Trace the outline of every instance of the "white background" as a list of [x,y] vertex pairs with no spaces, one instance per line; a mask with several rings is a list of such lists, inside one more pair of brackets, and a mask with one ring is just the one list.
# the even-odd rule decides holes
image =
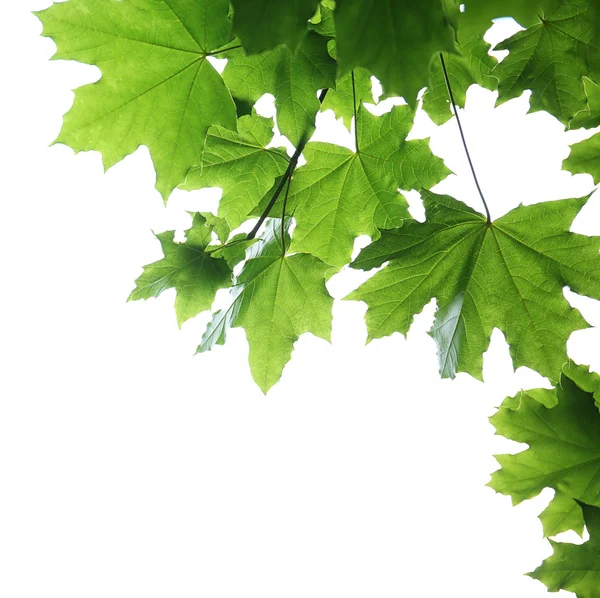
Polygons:
[[[73,100],[71,89],[97,77],[93,68],[48,59],[55,49],[51,40],[40,38],[41,24],[27,11],[44,8],[49,2],[22,0],[4,5],[0,31],[2,71],[1,151],[0,420],[0,595],[4,598],[119,598],[190,597],[332,598],[461,596],[467,598],[537,598],[547,595],[543,585],[524,576],[552,552],[536,517],[553,494],[516,506],[484,485],[497,465],[491,454],[519,450],[518,446],[495,436],[487,418],[506,395],[545,382],[525,368],[513,373],[503,336],[496,330],[485,361],[485,385],[461,374],[453,381],[438,379],[434,341],[424,333],[432,323],[433,304],[418,317],[406,340],[398,334],[365,346],[364,304],[336,301],[332,346],[305,334],[280,382],[265,398],[250,379],[244,332],[233,330],[225,347],[193,357],[208,317],[200,316],[177,330],[171,290],[155,301],[125,303],[142,266],[162,256],[152,232],[188,226],[187,210],[202,206],[200,195],[175,192],[166,209],[155,189],[149,153],[143,148],[104,174],[99,153],[78,154],[61,145],[50,147]],[[495,94],[472,88],[463,120],[482,184],[495,217],[523,203],[583,195],[592,189],[591,177],[559,171],[573,136],[547,114],[526,115],[526,97],[493,109]],[[432,147],[456,174],[438,188],[480,208],[453,121],[437,130],[421,116],[419,133],[433,132]],[[575,333],[568,345],[571,357],[600,369],[599,332],[591,329]],[[587,234],[600,234],[600,196],[594,196],[579,216],[573,230]],[[599,303],[574,297],[591,324],[600,324]],[[352,277],[333,279],[330,291],[341,298],[359,280]]]

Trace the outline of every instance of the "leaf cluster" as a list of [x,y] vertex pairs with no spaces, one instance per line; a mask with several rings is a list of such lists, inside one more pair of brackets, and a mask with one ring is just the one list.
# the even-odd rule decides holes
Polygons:
[[[598,380],[567,363],[566,343],[572,332],[589,325],[564,297],[563,288],[600,300],[600,238],[573,234],[569,228],[588,198],[566,199],[519,207],[493,222],[482,195],[486,215],[431,190],[451,172],[424,139],[410,139],[416,111],[422,108],[437,125],[450,119],[473,83],[498,92],[498,105],[529,91],[531,111],[547,111],[569,129],[600,126],[600,9],[594,0],[299,0],[68,0],[36,13],[58,48],[54,58],[97,65],[103,74],[98,82],[79,88],[56,141],[79,151],[98,150],[107,169],[144,144],[149,149],[156,171],[156,187],[166,202],[175,187],[190,191],[219,186],[223,193],[216,213],[194,213],[184,242],[176,242],[173,231],[157,234],[165,257],[144,268],[129,299],[149,299],[173,287],[178,324],[211,309],[218,290],[228,289],[229,305],[213,313],[197,352],[223,344],[231,326],[245,329],[253,378],[265,393],[278,381],[300,335],[308,332],[329,341],[333,301],[325,283],[344,267],[379,271],[347,298],[366,302],[369,340],[408,331],[415,315],[434,297],[437,303],[432,335],[436,343],[441,376],[453,378],[459,371],[482,378],[482,360],[495,327],[504,333],[515,366],[529,366],[558,385],[556,391],[529,391],[507,400],[493,420],[499,433],[531,445],[529,451],[500,459],[502,468],[491,481],[494,488],[518,501],[535,495],[544,487],[554,488],[557,496],[542,517],[546,536],[587,525],[593,538],[580,549],[562,547],[534,574],[552,589],[571,589],[583,598],[598,597],[598,568],[582,577],[580,563],[597,562],[600,518]],[[600,183],[600,132],[575,145],[563,167],[573,173],[588,172]],[[312,139],[319,111],[332,110],[354,136],[353,149]],[[496,17],[513,17],[524,28],[495,47],[509,54],[499,63],[482,37]],[[424,223],[411,218],[403,191],[419,190],[427,213]],[[378,117],[374,113],[373,77],[380,82],[384,98],[404,98]],[[266,94],[274,96],[275,119],[258,115],[254,104]],[[352,260],[355,238],[367,234],[372,242]],[[286,151],[273,143],[275,132],[283,135],[293,149]]]

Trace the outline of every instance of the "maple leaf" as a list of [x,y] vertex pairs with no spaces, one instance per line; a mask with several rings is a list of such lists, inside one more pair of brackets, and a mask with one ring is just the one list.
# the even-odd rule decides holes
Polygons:
[[557,3],[546,0],[464,0],[460,1],[464,5],[464,9],[460,14],[458,21],[459,36],[464,33],[476,33],[481,34],[491,27],[493,19],[503,17],[511,17],[525,28],[539,23],[539,14],[545,5]]
[[584,128],[590,129],[600,125],[600,86],[590,79],[584,76],[582,80],[586,101],[586,107],[577,113],[569,123],[569,129]]
[[[467,89],[474,83],[491,90],[496,90],[499,82],[491,73],[497,63],[496,59],[488,54],[490,45],[478,37],[465,42],[460,45],[461,55],[448,54],[445,59],[448,74],[455,101],[458,106],[464,107]],[[452,115],[446,82],[440,62],[435,60],[431,64],[428,87],[423,97],[422,107],[436,125],[440,125],[447,121]]]
[[339,67],[342,74],[360,66],[365,67],[379,79],[385,91],[402,96],[414,108],[418,92],[427,85],[427,76],[433,56],[442,51],[455,53],[454,33],[441,0],[409,0],[405,1],[371,0],[338,0],[334,14]]
[[449,172],[442,160],[430,152],[427,140],[405,140],[412,127],[414,115],[408,106],[396,106],[388,113],[378,118],[362,107],[358,109],[356,131],[358,152],[354,152],[342,147],[320,142],[309,143],[303,152],[308,163],[297,170],[293,179],[290,194],[290,203],[296,206],[294,214],[297,223],[292,242],[292,250],[310,253],[332,265],[341,266],[350,260],[354,238],[362,234],[378,236],[378,229],[399,226],[409,216],[405,199],[398,192],[398,188],[411,189],[432,186],[446,177]]
[[574,292],[600,299],[600,238],[583,236],[569,232],[569,226],[588,198],[582,198],[540,203],[528,206],[521,205],[493,223],[488,223],[483,216],[455,199],[425,191],[423,195],[427,216],[427,222],[406,221],[401,229],[382,232],[381,238],[363,250],[350,266],[366,270],[390,263],[350,295],[348,299],[366,301],[368,308],[366,317],[370,340],[399,332],[406,335],[413,318],[435,296],[438,307],[432,334],[437,344],[441,375],[452,378],[458,372],[467,372],[480,380],[482,375],[482,354],[487,349],[493,328],[497,327],[504,332],[515,366],[528,366],[553,380],[557,379],[563,363],[567,360],[565,345],[572,331],[587,327],[587,323],[578,311],[570,307],[563,295],[563,288],[568,285]]
[[587,173],[591,174],[596,185],[600,183],[600,133],[598,133],[585,140],[571,146],[571,151],[569,156],[563,163],[563,168],[568,171],[574,174],[581,173]]
[[292,50],[296,49],[307,29],[308,21],[314,14],[319,4],[319,0],[289,0],[285,1],[261,0],[231,0],[234,9],[233,22],[234,31],[239,37],[245,49],[248,54],[257,54],[271,49],[280,44],[285,44]]
[[[330,340],[333,301],[326,289],[325,282],[330,267],[315,257],[305,254],[284,255],[282,246],[281,219],[267,219],[267,228],[261,239],[248,249],[247,260],[232,289],[230,306],[215,313],[203,336],[197,352],[209,351],[214,345],[224,343],[227,329],[231,327],[244,327],[249,345],[249,359],[252,376],[260,388],[266,393],[280,378],[284,367],[290,359],[294,343],[303,333],[308,332],[326,340]],[[289,245],[289,235],[285,232],[286,246]],[[288,218],[286,228],[290,222]]]
[[361,68],[357,68],[352,71],[341,76],[336,80],[335,89],[330,89],[324,99],[321,106],[321,111],[332,110],[338,118],[342,118],[344,125],[350,129],[356,106],[361,104],[362,102],[373,103],[373,96],[371,78],[369,72],[365,69]]
[[74,107],[65,115],[63,126],[55,143],[63,143],[78,151],[97,150],[101,152],[105,168],[109,168],[143,144],[149,148],[157,173],[156,187],[166,200],[171,191],[183,181],[190,167],[199,163],[206,131],[213,123],[235,129],[235,105],[222,79],[207,60],[207,56],[231,40],[227,0],[139,0],[132,2],[97,0],[68,0],[37,13],[44,26],[43,35],[52,38],[58,47],[54,59],[74,60],[98,66],[103,74],[98,82],[76,89]]
[[[563,496],[600,507],[600,480],[597,475],[600,465],[600,412],[592,394],[585,391],[571,378],[573,374],[565,366],[556,390],[557,403],[550,408],[542,404],[528,391],[521,391],[517,404],[510,399],[489,419],[496,429],[496,433],[518,442],[527,443],[530,448],[513,455],[495,455],[502,468],[494,473],[488,485],[498,492],[511,496],[514,504],[538,495],[545,488],[552,488]],[[580,372],[573,377],[582,377]]]
[[576,501],[567,495],[557,491],[552,500],[546,509],[540,514],[539,518],[543,525],[544,537],[554,536],[567,531],[572,530],[581,536],[583,535],[584,523],[583,515],[580,507]]
[[580,545],[550,541],[554,554],[548,558],[534,571],[527,575],[544,583],[552,593],[561,590],[573,591],[578,598],[600,598],[600,509],[595,506],[579,503],[590,537],[588,541]]
[[530,102],[532,111],[545,110],[568,126],[575,115],[586,108],[586,99],[582,76],[600,77],[600,41],[586,1],[563,2],[535,25],[514,35],[497,46],[495,50],[509,50],[509,55],[494,69],[494,74],[499,80],[497,105],[519,96],[527,89],[533,90]]
[[316,33],[309,32],[294,52],[282,45],[259,55],[246,56],[242,51],[232,52],[222,76],[234,96],[242,100],[254,103],[267,92],[274,96],[279,130],[297,147],[301,139],[307,140],[314,129],[315,116],[321,106],[316,94],[318,90],[333,87],[335,83],[336,64],[327,51],[327,40]]
[[211,230],[206,225],[206,219],[199,213],[194,215],[191,228],[186,231],[186,241],[182,243],[174,242],[174,230],[156,234],[164,254],[164,258],[144,267],[143,273],[136,280],[136,286],[127,300],[137,300],[158,297],[165,289],[176,288],[175,309],[179,326],[189,319],[210,308],[218,289],[231,286],[231,270],[226,260],[206,250],[211,240]]
[[273,119],[260,117],[254,113],[252,116],[242,116],[238,122],[238,132],[217,126],[210,128],[207,135],[201,165],[190,170],[181,188],[188,190],[199,189],[206,187],[222,187],[223,194],[219,204],[218,215],[225,220],[229,229],[234,229],[244,222],[249,214],[258,204],[263,196],[272,186],[275,179],[284,173],[288,165],[288,159],[285,152],[274,148],[266,149],[273,136]]

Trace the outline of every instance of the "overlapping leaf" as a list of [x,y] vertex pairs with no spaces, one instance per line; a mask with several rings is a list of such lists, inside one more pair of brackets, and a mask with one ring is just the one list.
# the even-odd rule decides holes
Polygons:
[[368,308],[366,317],[370,339],[382,337],[397,331],[406,334],[414,317],[433,296],[438,306],[432,335],[437,343],[441,374],[449,378],[462,371],[481,379],[483,352],[487,349],[493,328],[497,327],[504,332],[515,366],[528,366],[556,381],[566,358],[566,342],[573,331],[588,326],[579,312],[569,306],[562,292],[565,285],[580,294],[600,299],[600,238],[583,236],[569,232],[570,225],[587,198],[565,200],[518,207],[491,224],[481,215],[451,197],[424,192],[427,220],[424,224],[408,220],[401,229],[384,231],[380,239],[363,250],[351,266],[365,270],[390,263],[350,295],[349,299],[366,301]]
[[233,95],[242,100],[254,103],[266,93],[271,93],[275,98],[278,125],[280,130],[294,145],[298,145],[301,139],[307,140],[314,129],[314,119],[321,106],[316,94],[318,90],[333,87],[335,83],[336,64],[327,51],[327,40],[316,33],[309,32],[294,52],[282,45],[259,55],[246,56],[241,50],[232,54],[223,73],[223,77]]
[[[248,250],[248,258],[232,290],[232,301],[229,307],[216,313],[208,326],[197,351],[202,352],[224,342],[229,327],[244,327],[249,345],[249,359],[252,376],[264,393],[279,380],[284,367],[290,359],[294,343],[302,333],[309,332],[326,340],[330,340],[333,299],[329,295],[325,286],[325,277],[330,268],[317,258],[306,254],[282,255],[281,220],[269,220],[267,229],[259,241]],[[286,246],[290,236],[286,234]]]
[[334,14],[335,20],[338,63],[343,74],[358,66],[365,67],[380,80],[385,91],[403,96],[410,105],[415,106],[418,92],[427,85],[427,78],[432,58],[439,52],[455,52],[454,33],[441,0],[410,0],[406,1],[368,0],[338,0]]
[[[447,54],[444,58],[454,98],[458,106],[464,107],[467,90],[473,83],[494,91],[498,85],[497,79],[491,74],[498,61],[488,54],[490,46],[482,39],[475,37],[460,45],[461,54]],[[439,125],[447,121],[452,115],[447,86],[440,61],[435,59],[431,65],[428,88],[423,97],[423,108],[434,122]]]
[[499,64],[493,74],[499,78],[499,103],[521,95],[527,88],[533,91],[530,102],[532,110],[545,110],[567,125],[578,113],[586,108],[586,97],[582,77],[587,76],[596,81],[600,78],[600,37],[585,0],[573,0],[562,4],[539,19],[538,24],[516,34],[497,46],[497,50],[509,50],[510,54]]
[[191,169],[182,188],[190,190],[206,187],[220,187],[224,190],[219,205],[218,215],[225,220],[229,229],[233,229],[242,224],[264,195],[272,186],[275,179],[283,174],[288,164],[288,158],[284,151],[276,149],[266,149],[273,136],[273,120],[254,115],[241,117],[238,122],[238,133],[222,127],[213,127],[208,131],[201,165]]
[[580,504],[590,537],[588,541],[580,545],[550,541],[554,552],[542,565],[529,575],[545,584],[550,592],[565,590],[576,593],[577,598],[600,598],[600,511],[598,507],[585,504]]
[[207,227],[205,218],[200,214],[194,214],[192,227],[186,233],[186,241],[182,243],[174,242],[174,231],[156,234],[163,250],[164,258],[144,267],[144,271],[136,281],[136,286],[128,300],[136,300],[157,297],[166,289],[176,288],[175,310],[180,327],[185,321],[210,308],[218,289],[231,286],[231,270],[225,259],[213,255],[207,247],[211,241],[211,229]]
[[270,0],[231,0],[234,10],[233,23],[235,32],[241,40],[246,51],[250,54],[257,54],[271,49],[280,44],[285,44],[292,50],[296,49],[307,29],[307,22],[314,14],[320,0],[296,0],[276,1]]
[[105,167],[110,167],[143,144],[149,148],[157,173],[156,187],[166,199],[174,187],[181,183],[190,167],[199,164],[207,128],[216,124],[233,129],[236,125],[233,101],[220,76],[206,59],[207,55],[229,42],[231,37],[227,0],[141,0],[135,2],[111,0],[68,0],[37,13],[44,26],[43,35],[53,38],[58,48],[54,58],[73,60],[99,66],[103,77],[96,83],[78,88],[73,107],[66,115],[62,129],[56,141],[68,145],[76,151],[96,150],[101,151]]
[[539,516],[543,526],[544,537],[549,537],[554,536],[566,531],[573,530],[581,536],[583,534],[584,524],[583,516],[580,505],[571,497],[561,492],[557,492],[548,506]]
[[426,140],[405,141],[413,123],[413,112],[406,106],[397,106],[390,112],[380,117],[374,116],[363,107],[359,109],[357,119],[357,152],[327,143],[309,143],[304,151],[308,163],[299,169],[294,177],[290,193],[290,202],[297,206],[294,213],[297,222],[292,245],[293,250],[310,253],[335,266],[342,266],[350,260],[354,238],[362,234],[378,236],[378,229],[399,226],[408,216],[406,200],[398,193],[398,189],[411,189],[431,186],[442,180],[449,172],[441,160],[431,153]]
[[[600,479],[597,474],[600,467],[600,412],[592,394],[581,388],[571,377],[579,381],[583,378],[593,379],[593,375],[580,372],[573,373],[565,367],[556,391],[558,402],[549,409],[528,392],[521,392],[517,404],[510,400],[501,406],[499,410],[490,420],[498,433],[512,440],[528,444],[529,448],[517,454],[495,456],[502,468],[493,474],[489,485],[498,492],[511,496],[514,504],[538,495],[544,488],[552,488],[565,498],[576,499],[591,505],[600,506]],[[552,507],[555,514],[560,505]]]
[[345,125],[349,130],[357,106],[364,102],[373,103],[373,96],[371,79],[368,71],[362,68],[358,68],[341,76],[336,81],[336,88],[329,90],[322,104],[321,110],[332,110],[338,118],[342,118]]

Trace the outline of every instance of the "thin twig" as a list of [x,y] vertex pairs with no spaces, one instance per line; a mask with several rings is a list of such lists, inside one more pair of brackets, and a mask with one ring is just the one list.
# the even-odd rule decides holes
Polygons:
[[464,133],[458,113],[458,111],[452,90],[445,62],[442,53],[439,54],[442,68],[449,96],[457,122],[462,142],[466,155],[471,171],[476,187],[485,209],[488,224],[492,223],[490,212],[486,201],[480,186],[468,148]]

